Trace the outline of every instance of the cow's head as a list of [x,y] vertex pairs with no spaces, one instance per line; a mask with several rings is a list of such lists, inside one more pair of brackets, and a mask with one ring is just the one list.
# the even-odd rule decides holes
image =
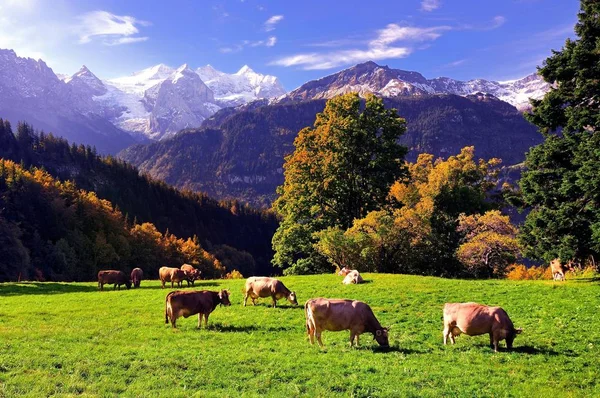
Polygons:
[[220,304],[226,306],[230,306],[231,304],[229,299],[229,295],[230,293],[228,289],[227,290],[223,289],[218,294],[220,300]]
[[351,270],[345,267],[343,267],[338,273],[338,275],[342,276],[346,276]]
[[125,283],[127,289],[130,289],[132,285],[132,284],[131,280],[127,280]]
[[516,328],[518,329],[513,329],[513,330],[506,338],[507,349],[512,349],[513,343],[516,336],[517,335],[522,333],[522,329],[520,328]]
[[294,305],[298,305],[296,294],[293,290],[289,295],[288,297],[288,301],[292,304]]
[[389,345],[388,332],[389,328],[383,328],[375,331],[375,339],[381,347],[389,347]]

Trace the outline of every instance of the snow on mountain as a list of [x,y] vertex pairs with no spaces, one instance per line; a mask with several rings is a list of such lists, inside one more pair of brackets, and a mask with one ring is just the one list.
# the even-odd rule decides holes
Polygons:
[[522,79],[504,82],[489,81],[484,79],[478,79],[463,81],[442,77],[428,80],[418,73],[389,68],[385,66],[380,66],[373,62],[366,62],[314,81],[308,82],[284,96],[279,101],[333,98],[337,95],[350,92],[356,92],[363,96],[370,93],[388,97],[436,94],[452,94],[465,96],[479,92],[492,95],[514,106],[522,111],[530,108],[529,98],[539,99],[549,90],[550,85],[535,73]]
[[267,98],[275,98],[285,94],[285,90],[279,81],[275,76],[259,74],[252,70],[249,66],[245,65],[233,74],[229,74],[216,70],[212,66],[208,65],[195,70],[206,84],[213,91],[217,103],[223,106],[236,106],[260,99]]

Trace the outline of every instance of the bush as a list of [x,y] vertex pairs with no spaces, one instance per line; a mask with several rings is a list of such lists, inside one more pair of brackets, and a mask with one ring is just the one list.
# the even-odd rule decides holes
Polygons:
[[224,278],[227,279],[243,279],[244,277],[240,272],[234,269],[230,272],[226,274]]
[[508,267],[508,272],[505,277],[510,280],[548,280],[552,279],[552,275],[550,267],[546,267],[540,266],[539,267],[533,266],[528,268],[524,265],[520,264],[513,264]]

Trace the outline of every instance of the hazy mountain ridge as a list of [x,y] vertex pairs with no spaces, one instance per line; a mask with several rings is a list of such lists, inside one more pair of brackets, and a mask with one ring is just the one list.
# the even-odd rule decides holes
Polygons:
[[[247,104],[234,110],[230,108],[222,109],[203,123],[203,128],[183,131],[172,138],[148,145],[131,147],[119,154],[121,158],[138,166],[141,170],[174,186],[204,192],[218,198],[236,198],[258,205],[268,205],[275,197],[275,188],[283,182],[283,157],[293,151],[293,142],[299,130],[314,123],[315,115],[323,110],[326,100],[315,100],[282,102],[268,105],[264,102]],[[484,158],[500,157],[507,166],[521,162],[530,146],[538,144],[542,138],[514,107],[490,95],[481,94],[464,97],[450,94],[384,98],[385,106],[397,108],[399,115],[407,119],[408,132],[400,140],[411,149],[408,158],[413,161],[419,153],[427,152],[444,157],[458,153],[463,146],[475,145],[477,156]]]

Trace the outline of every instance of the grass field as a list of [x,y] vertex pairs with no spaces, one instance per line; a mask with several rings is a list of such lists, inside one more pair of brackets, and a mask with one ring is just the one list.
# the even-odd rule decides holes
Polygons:
[[[241,307],[243,281],[201,281],[198,289],[232,288],[232,307],[218,307],[209,318],[209,330],[196,330],[196,317],[178,320],[178,331],[164,324],[164,299],[168,289],[161,290],[158,281],[143,281],[142,289],[98,292],[94,283],[72,284],[46,283],[0,284],[0,396],[199,396],[427,396],[600,396],[600,281],[576,280],[560,283],[545,281],[468,281],[397,275],[366,274],[364,285],[343,286],[340,277],[332,275],[289,277],[281,278],[290,289],[296,290],[300,304],[313,297],[355,298],[368,302],[383,325],[392,327],[390,335],[391,350],[380,350],[369,335],[362,335],[360,348],[349,348],[349,332],[324,332],[325,351],[308,343],[302,306],[292,307],[283,302],[276,310],[268,307],[270,300],[264,299],[255,307]],[[448,301],[474,301],[504,307],[517,327],[525,330],[515,341],[515,350],[493,354],[487,335],[478,337],[459,336],[456,346],[442,346],[441,306]]]

